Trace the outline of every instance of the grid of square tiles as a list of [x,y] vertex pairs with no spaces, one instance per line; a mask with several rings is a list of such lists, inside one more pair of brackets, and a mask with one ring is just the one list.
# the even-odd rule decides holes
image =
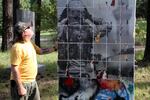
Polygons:
[[[86,73],[90,73],[85,69],[93,70],[91,63],[94,66],[94,70],[105,69],[110,77],[117,76],[118,80],[121,77],[129,77],[133,78],[134,44],[134,40],[132,34],[134,30],[134,22],[130,21],[132,20],[134,15],[134,11],[130,11],[135,5],[135,0],[131,0],[127,2],[122,0],[118,0],[119,7],[110,5],[110,0],[101,0],[101,4],[99,0],[57,0],[58,28],[59,47],[58,56],[59,61],[58,62],[58,70],[60,74],[60,77],[66,77],[66,70],[71,72],[73,77],[81,78],[82,77],[93,78],[97,78],[89,75]],[[99,34],[101,34],[100,42],[98,43],[95,42],[96,36]],[[130,70],[127,74],[125,69],[130,69]],[[110,13],[113,9],[114,13]],[[80,1],[82,2],[75,2]],[[111,34],[116,33],[118,34]]]
[[[97,83],[100,78],[105,77],[104,73],[106,73],[106,77],[110,80],[129,80],[133,83],[134,65],[134,43],[133,34],[135,21],[134,23],[135,10],[134,12],[132,8],[135,8],[135,0],[116,0],[115,4],[111,4],[113,0],[57,0],[58,32],[59,47],[58,52],[58,61],[59,83],[59,93],[60,91],[59,99],[63,98],[62,95],[67,94],[66,100],[73,100],[77,97],[74,95],[78,93],[82,95],[82,91],[92,88],[92,92],[90,91],[91,95],[97,96],[94,91],[96,91]],[[81,97],[77,99],[89,100],[84,97],[91,98],[86,96],[89,96],[85,94]],[[101,74],[102,72],[104,72],[102,77]]]

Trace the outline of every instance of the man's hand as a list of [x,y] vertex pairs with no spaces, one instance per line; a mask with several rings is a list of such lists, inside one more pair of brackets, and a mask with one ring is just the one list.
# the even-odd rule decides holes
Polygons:
[[19,87],[18,88],[18,93],[21,97],[22,96],[26,95],[27,91],[26,90],[23,86]]
[[58,42],[55,42],[54,46],[50,48],[41,48],[41,53],[39,54],[46,54],[51,53],[55,51],[57,51],[58,47]]
[[18,88],[18,94],[22,96],[26,94],[27,91],[26,90],[23,85],[21,81],[20,74],[19,69],[18,71],[18,66],[16,65],[11,65],[11,71],[13,76]]

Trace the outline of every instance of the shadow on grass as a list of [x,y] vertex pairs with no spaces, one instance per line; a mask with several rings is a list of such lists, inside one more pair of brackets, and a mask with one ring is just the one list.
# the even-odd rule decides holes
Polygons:
[[48,63],[44,64],[46,65],[46,74],[49,76],[56,78],[57,76],[57,62],[52,62],[54,63]]
[[42,72],[38,73],[37,80],[39,80],[43,78],[52,80],[53,78],[54,80],[57,79],[57,62],[52,62],[54,63],[49,62],[46,62],[45,64],[44,62],[45,68],[44,72]]
[[149,87],[150,89],[150,82],[136,82],[135,84],[135,88],[138,87],[140,89],[147,89]]
[[42,75],[38,75],[38,78],[37,78],[40,91],[41,96],[41,100],[58,100],[56,99],[58,95],[58,84],[57,69],[57,62],[52,62],[54,63],[48,62],[47,62],[44,64],[46,68],[45,69],[44,75],[40,76]]
[[10,80],[10,68],[0,68],[0,83]]
[[150,67],[150,61],[140,60],[136,61],[135,63],[137,66],[137,68]]
[[9,85],[10,73],[10,69],[9,68],[5,68],[1,66],[0,69],[0,100],[10,100],[9,96],[10,98],[10,95],[9,92],[10,94],[9,89]]

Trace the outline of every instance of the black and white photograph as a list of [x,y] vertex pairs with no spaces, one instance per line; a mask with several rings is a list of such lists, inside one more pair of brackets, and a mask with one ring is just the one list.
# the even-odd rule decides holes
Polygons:
[[[113,86],[109,87],[110,83],[117,84],[118,90],[123,89],[123,91],[127,91],[127,96],[122,100],[133,100],[128,98],[134,98],[128,92],[125,87],[129,85],[129,83],[133,84],[134,65],[133,61],[134,57],[134,36],[133,31],[134,33],[135,17],[135,0],[67,0],[63,1],[61,0],[57,0],[58,24],[58,39],[60,49],[58,49],[58,54],[61,61],[61,56],[66,58],[67,67],[63,67],[67,69],[61,70],[61,68],[63,61],[58,65],[58,69],[60,69],[61,73],[59,76],[61,83],[62,79],[60,78],[76,78],[79,82],[80,88],[77,89],[75,93],[69,94],[71,92],[65,92],[66,96],[64,95],[60,95],[60,100],[101,100],[102,96],[97,96],[93,99],[91,99],[92,96],[88,98],[88,96],[93,94],[84,93],[80,90],[85,89],[82,86],[81,81],[85,81],[85,83],[88,83],[88,80],[102,80],[99,81],[101,85],[105,83],[106,87],[104,86],[102,90],[98,90],[101,94],[104,88],[105,95],[110,95],[111,99],[114,100],[117,96],[121,96],[121,93],[113,92],[109,93],[106,89],[109,88],[113,88]],[[99,84],[92,83],[93,91]],[[67,45],[66,47],[61,43],[66,43]],[[60,88],[66,88],[64,87],[60,86]],[[116,95],[114,97],[111,95]],[[127,83],[124,83],[125,80]]]

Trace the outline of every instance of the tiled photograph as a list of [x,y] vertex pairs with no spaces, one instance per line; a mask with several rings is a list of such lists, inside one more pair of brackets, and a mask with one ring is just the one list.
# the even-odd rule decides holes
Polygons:
[[135,54],[134,48],[135,50],[134,44],[121,44],[121,56],[120,60],[123,61],[133,61],[134,63],[134,52]]
[[59,81],[59,100],[75,100],[73,99],[80,100],[99,100],[106,99],[104,100],[110,99],[115,100],[127,100],[134,99],[130,97],[133,95],[133,85],[132,83],[118,80],[112,80],[96,79],[90,80],[92,79],[83,78],[79,78],[81,79],[68,77],[66,78],[60,78]]
[[[67,39],[68,49],[63,49],[68,54],[67,68],[64,71],[67,75],[64,80],[71,79],[72,81],[77,79],[79,83],[76,83],[81,87],[75,89],[73,94],[69,94],[69,92],[62,91],[69,88],[68,87],[64,87],[59,84],[61,94],[66,94],[67,97],[60,95],[60,100],[101,100],[102,98],[116,100],[133,100],[133,87],[134,63],[132,63],[134,58],[134,44],[133,46],[134,39],[133,34],[135,22],[134,20],[135,16],[135,9],[132,8],[136,5],[131,5],[132,3],[128,0],[100,0],[102,1],[96,0],[68,0],[66,7],[63,11],[59,8],[57,9],[59,14],[58,19],[59,19],[58,24],[65,25],[67,30],[63,30],[58,32],[59,39],[62,39],[61,36],[68,36]],[[82,86],[82,83],[88,84],[91,80],[93,89],[91,87],[91,94],[88,94],[88,90],[83,92],[84,88],[86,88]],[[131,85],[132,93],[126,88]],[[60,84],[63,79],[59,79]],[[123,96],[122,92],[127,96]],[[60,50],[57,51],[61,54]],[[63,33],[65,35],[59,35]],[[61,3],[62,1],[57,0]],[[60,9],[62,12],[60,14]],[[106,91],[108,90],[113,90],[111,91]],[[61,4],[64,5],[64,3]]]
[[93,80],[85,78],[72,78],[68,77],[66,78],[60,78],[59,81],[59,100],[65,100],[63,99],[70,100],[75,100],[73,99],[82,100],[90,100],[94,99],[95,94],[97,90],[97,84],[96,80]]
[[[81,63],[82,65],[81,61],[77,60],[68,60],[64,61],[58,61],[58,76],[61,77],[68,77],[69,76],[75,78],[80,78],[81,76],[81,70],[84,70],[82,69],[84,68],[81,69]],[[86,76],[86,73],[85,74]]]
[[133,80],[134,74],[134,66],[133,62],[129,61],[125,61],[127,62],[121,62],[121,77],[124,77],[128,79],[129,80]]
[[119,80],[120,79],[121,69],[121,62],[117,61],[119,62],[115,61],[117,62],[109,62],[108,60],[107,64],[107,68],[106,72],[108,79],[114,80],[112,79]]

